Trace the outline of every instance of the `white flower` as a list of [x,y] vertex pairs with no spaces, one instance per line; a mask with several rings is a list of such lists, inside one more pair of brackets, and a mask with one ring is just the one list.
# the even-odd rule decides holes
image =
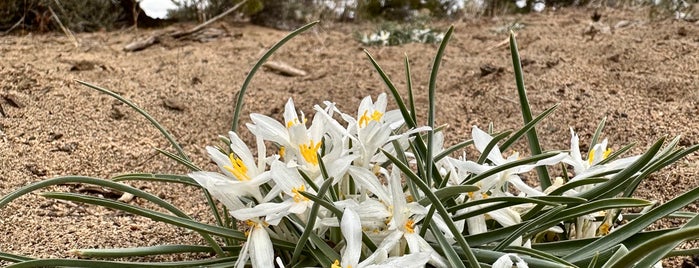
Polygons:
[[263,222],[248,220],[247,223],[250,229],[247,233],[248,239],[243,246],[239,257],[234,267],[240,268],[245,267],[247,260],[250,259],[253,268],[257,267],[261,268],[268,267],[274,267],[274,248]]
[[593,177],[608,171],[626,168],[638,159],[638,156],[617,159],[606,164],[600,165],[599,163],[608,157],[611,153],[611,149],[607,148],[608,142],[606,138],[600,143],[592,145],[587,154],[587,159],[583,161],[579,146],[579,138],[571,127],[571,149],[568,157],[565,158],[561,161],[572,166],[574,170],[575,176],[571,181],[573,181]]
[[[540,196],[545,194],[541,190],[533,188],[522,181],[518,174],[528,172],[538,166],[547,165],[553,165],[558,163],[568,154],[562,153],[545,159],[540,160],[534,164],[522,165],[503,171],[482,180],[476,184],[481,187],[481,192],[484,193],[489,191],[494,194],[498,193],[504,195],[503,187],[506,183],[510,183],[521,192],[529,196]],[[485,164],[483,165],[470,161],[465,161],[464,168],[475,174],[480,174],[498,166],[503,165],[515,161],[519,158],[519,154],[515,153],[507,158],[503,157],[497,145],[492,148],[487,157],[493,164],[493,166]],[[493,137],[481,130],[477,126],[473,126],[472,135],[476,148],[482,153],[490,142],[492,141]]]
[[231,215],[240,220],[261,217],[265,217],[265,222],[271,225],[277,225],[283,218],[292,213],[297,214],[302,214],[313,205],[312,201],[300,194],[300,192],[304,192],[315,193],[302,179],[297,169],[288,167],[283,163],[279,161],[274,161],[271,165],[271,169],[272,177],[276,184],[265,199],[267,201],[277,197],[279,192],[283,193],[283,201],[279,203],[270,202],[258,204],[254,207],[235,210],[231,211]]
[[[265,171],[266,162],[262,159],[256,164],[250,151],[244,143],[234,132],[230,132],[231,147],[232,153],[227,156],[217,149],[209,146],[206,148],[211,158],[219,167],[223,174],[220,173],[201,171],[190,173],[189,176],[206,189],[217,199],[222,202],[231,210],[239,209],[244,206],[238,197],[247,196],[252,196],[259,202],[262,198],[259,188],[260,185],[267,183],[270,179],[269,172]],[[258,139],[258,154],[264,160],[265,149],[261,139]]]

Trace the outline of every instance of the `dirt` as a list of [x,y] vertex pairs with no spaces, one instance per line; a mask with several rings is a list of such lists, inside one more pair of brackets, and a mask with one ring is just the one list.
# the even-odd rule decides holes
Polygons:
[[[168,40],[140,52],[126,53],[121,49],[133,40],[150,36],[155,30],[78,34],[79,47],[62,34],[7,36],[0,38],[0,197],[31,183],[65,175],[80,175],[103,178],[131,172],[186,173],[186,169],[156,152],[155,147],[173,151],[166,140],[142,116],[112,98],[74,82],[79,79],[116,91],[146,110],[171,132],[197,165],[214,171],[215,167],[205,156],[204,146],[218,143],[217,136],[226,134],[231,124],[235,96],[247,73],[264,51],[287,33],[233,22],[215,24],[227,34],[206,42]],[[485,127],[492,121],[496,130],[515,129],[522,124],[508,46],[499,44],[507,38],[506,26],[518,23],[525,26],[517,32],[529,98],[535,114],[559,103],[557,111],[537,127],[544,149],[569,149],[569,126],[581,134],[582,147],[586,147],[600,119],[608,118],[604,135],[615,150],[635,141],[634,153],[640,153],[661,137],[681,135],[682,147],[699,142],[699,26],[691,22],[651,18],[647,9],[565,9],[537,14],[491,18],[466,18],[450,22],[434,22],[434,26],[444,30],[453,22],[456,31],[443,59],[437,85],[438,124],[448,124],[447,140],[450,145],[470,137],[471,125]],[[280,118],[284,102],[290,97],[309,115],[312,105],[330,99],[346,112],[354,111],[362,97],[388,91],[362,51],[367,48],[401,90],[405,92],[403,57],[409,55],[420,112],[425,113],[429,69],[438,45],[412,44],[394,47],[366,47],[355,40],[356,33],[376,29],[371,25],[323,23],[287,44],[272,58],[308,72],[306,77],[290,77],[266,70],[260,71],[250,85],[242,118],[245,124],[251,111]],[[68,257],[73,248],[102,248],[204,243],[195,233],[124,213],[70,202],[55,202],[34,193],[15,200],[0,210],[0,251],[37,257]],[[695,153],[645,180],[637,195],[661,203],[698,186],[699,158]],[[194,188],[176,184],[142,183],[131,184],[166,199],[199,221],[214,222],[202,194]],[[120,194],[78,185],[60,185],[47,190],[87,193],[117,200]],[[164,261],[206,257],[201,255],[177,255],[137,259]],[[136,197],[131,204],[154,208],[145,201]],[[602,15],[599,22],[591,22],[594,11]],[[697,201],[686,210],[698,212]],[[519,144],[517,150],[527,152],[525,145]],[[665,264],[680,265],[680,259]]]

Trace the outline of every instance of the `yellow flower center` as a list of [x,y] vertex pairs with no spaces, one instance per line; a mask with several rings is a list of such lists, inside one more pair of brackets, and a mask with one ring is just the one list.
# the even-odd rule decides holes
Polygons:
[[[592,165],[594,161],[595,150],[593,149],[591,149],[588,155],[588,161],[589,165]],[[608,148],[603,154],[602,159],[606,159],[611,153],[611,148]]]
[[300,122],[298,118],[294,118],[294,119],[289,121],[286,123],[286,127],[289,128],[297,124],[303,123],[304,125],[307,121],[305,117],[301,120]]
[[411,234],[414,233],[414,225],[415,223],[413,219],[408,219],[406,223],[405,224],[405,228],[406,232],[411,233]]
[[[331,264],[331,268],[343,268],[340,264],[339,260],[335,260],[333,264]],[[353,266],[349,265],[345,268],[353,268],[351,267]]]
[[361,128],[366,127],[370,121],[374,121],[379,122],[383,115],[384,114],[376,110],[374,110],[372,114],[368,115],[369,110],[365,110],[363,114],[359,119],[358,123]]
[[301,192],[305,192],[305,185],[301,185],[300,187],[296,188],[292,188],[292,193],[294,193],[293,200],[298,203],[299,202],[305,201],[309,201],[310,200],[299,193]]
[[285,153],[286,149],[284,146],[281,146],[279,149],[279,155],[283,158],[285,157]]
[[230,162],[231,162],[231,166],[224,166],[224,168],[230,172],[240,181],[248,181],[251,179],[247,174],[247,170],[248,170],[244,163],[241,159],[236,157],[232,152],[229,156]]
[[306,162],[310,163],[314,165],[318,165],[318,161],[317,152],[320,147],[321,143],[320,142],[314,143],[312,139],[307,145],[303,144],[299,145],[300,152]]

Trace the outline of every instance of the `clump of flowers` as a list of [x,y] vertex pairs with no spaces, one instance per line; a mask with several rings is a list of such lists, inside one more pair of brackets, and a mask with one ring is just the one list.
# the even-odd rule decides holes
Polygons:
[[[195,252],[214,252],[218,258],[170,263],[178,267],[343,267],[479,267],[483,264],[496,268],[527,267],[657,267],[664,257],[697,252],[673,250],[683,240],[699,237],[699,216],[695,213],[672,213],[699,199],[699,187],[653,209],[652,202],[631,197],[642,180],[658,170],[697,150],[699,146],[677,149],[678,138],[666,143],[662,138],[640,155],[620,158],[631,146],[613,150],[607,139],[599,140],[605,121],[600,123],[587,152],[581,153],[579,136],[570,128],[570,149],[563,151],[542,151],[534,126],[555,110],[556,105],[536,116],[532,115],[526,96],[520,62],[514,35],[509,36],[524,123],[520,130],[499,132],[472,126],[471,139],[445,148],[443,128],[435,125],[435,104],[436,72],[451,32],[451,28],[445,35],[433,64],[426,124],[418,124],[410,85],[407,104],[380,67],[368,53],[370,61],[390,90],[399,109],[387,111],[388,95],[366,96],[355,113],[342,111],[333,101],[314,106],[311,117],[298,112],[292,99],[285,104],[282,122],[261,114],[252,113],[247,127],[254,136],[255,145],[249,146],[237,135],[237,123],[223,139],[225,147],[205,147],[218,172],[205,171],[193,164],[167,131],[137,106],[108,90],[85,84],[120,99],[148,118],[171,142],[177,153],[162,152],[193,170],[185,176],[170,174],[127,174],[108,180],[75,176],[59,177],[26,186],[0,199],[0,207],[18,197],[40,188],[68,182],[87,183],[116,189],[149,201],[170,212],[164,213],[102,198],[70,193],[42,193],[45,197],[94,204],[124,211],[199,232],[208,245],[171,245],[126,249],[77,249],[74,253],[81,257],[118,257]],[[215,225],[200,223],[159,197],[118,182],[140,180],[171,182],[202,188],[217,221]],[[109,264],[122,267],[163,266],[159,263],[60,259],[35,259],[0,252],[0,260],[16,262],[15,267],[67,266],[74,267],[102,267]],[[644,232],[649,225],[665,217],[690,218],[682,227]],[[510,146],[525,136],[530,146],[530,153],[512,152]],[[473,146],[480,154],[472,159],[459,152],[466,146]],[[246,84],[273,49],[250,72],[239,97],[243,96]],[[522,178],[525,173],[539,182],[534,184]],[[628,213],[629,208],[643,208],[642,213]],[[239,101],[234,118],[236,122],[243,101]],[[220,212],[214,199],[224,204],[225,210]],[[412,80],[406,58],[407,81]],[[561,175],[551,178],[549,171]]]
[[362,44],[369,45],[394,46],[409,43],[437,43],[441,42],[445,35],[440,31],[429,28],[419,24],[416,25],[412,24],[403,25],[389,24],[385,24],[375,32],[367,34],[362,34],[359,39]]

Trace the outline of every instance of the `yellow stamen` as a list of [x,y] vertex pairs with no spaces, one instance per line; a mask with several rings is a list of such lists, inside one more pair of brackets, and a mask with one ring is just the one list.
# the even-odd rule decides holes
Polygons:
[[279,149],[279,155],[283,158],[285,157],[285,153],[286,149],[284,146],[281,146]]
[[365,110],[362,116],[359,118],[358,123],[361,128],[366,127],[370,121],[374,121],[379,122],[381,119],[383,115],[384,114],[376,110],[374,110],[372,114],[368,115],[369,110]]
[[411,233],[411,234],[414,233],[414,220],[409,218],[405,224],[405,228],[406,232]]
[[[589,151],[588,158],[588,162],[591,166],[593,164],[594,160],[595,150],[593,149]],[[611,153],[612,152],[611,148],[609,148],[605,150],[603,154],[602,159],[606,159]]]
[[300,152],[306,161],[306,162],[310,163],[314,165],[318,165],[318,161],[317,152],[320,147],[321,143],[320,142],[316,143],[314,143],[312,139],[308,145],[304,144],[299,145]]
[[299,193],[305,191],[305,185],[301,185],[300,187],[296,188],[292,188],[292,193],[294,193],[294,194],[293,198],[295,202],[309,201],[310,200]]
[[603,223],[603,225],[602,223],[598,229],[597,234],[598,235],[600,236],[609,234],[611,226],[606,222]]
[[611,148],[607,149],[603,154],[603,159],[605,159],[610,155],[612,151]]
[[304,125],[307,121],[308,120],[304,117],[300,122],[298,118],[294,118],[294,119],[289,121],[286,123],[286,127],[289,128],[297,124],[303,123]]
[[343,268],[340,265],[340,264],[339,260],[335,260],[333,264],[332,263],[331,268]]
[[406,202],[409,203],[413,202],[414,201],[414,197],[411,195],[406,195]]
[[247,168],[242,160],[243,159],[237,158],[232,152],[229,156],[230,162],[231,162],[231,166],[224,166],[224,168],[230,172],[240,181],[248,181],[251,179],[247,174]]

